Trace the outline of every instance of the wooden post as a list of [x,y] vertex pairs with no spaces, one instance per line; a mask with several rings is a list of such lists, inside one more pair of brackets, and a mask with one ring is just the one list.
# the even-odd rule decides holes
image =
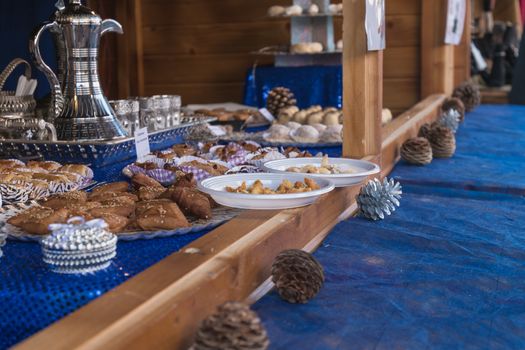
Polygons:
[[446,45],[444,41],[445,37],[448,5],[448,0],[424,0],[422,3],[422,19],[421,26],[422,30],[421,57],[422,61],[421,66],[421,99],[433,94],[438,94],[443,93],[449,95],[452,93],[454,86],[454,47],[451,45]]
[[472,11],[472,7],[471,0],[466,0],[466,13],[464,30],[460,45],[456,47],[457,53],[454,57],[455,63],[455,86],[471,78],[471,29]]
[[343,111],[344,115],[343,146],[343,156],[353,158],[362,158],[368,156],[378,156],[381,152],[381,116],[383,101],[383,51],[368,52],[367,47],[367,40],[365,28],[366,0],[344,0],[343,41]]

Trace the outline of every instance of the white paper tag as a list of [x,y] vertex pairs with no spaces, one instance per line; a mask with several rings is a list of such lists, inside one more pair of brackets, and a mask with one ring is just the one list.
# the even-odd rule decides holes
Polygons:
[[458,45],[460,44],[464,29],[466,14],[466,0],[448,0],[447,26],[445,38],[445,44]]
[[226,134],[226,132],[224,128],[220,126],[212,125],[208,125],[209,130],[216,136],[225,136]]
[[366,0],[366,14],[365,27],[367,35],[367,46],[369,51],[375,51],[384,50],[386,46],[386,41],[385,34],[386,30],[385,17],[385,0]]
[[150,146],[148,132],[147,128],[142,128],[135,131],[135,144],[137,156],[137,160],[142,163],[145,159],[150,153]]
[[263,117],[269,121],[271,123],[273,123],[275,121],[275,117],[265,108],[260,108],[259,111]]

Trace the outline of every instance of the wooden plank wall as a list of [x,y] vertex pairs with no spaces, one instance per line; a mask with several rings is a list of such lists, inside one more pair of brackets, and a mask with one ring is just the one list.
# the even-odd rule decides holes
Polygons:
[[[185,103],[206,103],[230,101],[241,102],[243,98],[245,76],[256,62],[260,65],[273,63],[271,59],[252,56],[250,52],[266,46],[285,44],[289,43],[289,19],[266,19],[266,10],[273,5],[290,5],[290,0],[141,0],[141,33],[143,48],[144,84],[142,88],[145,95],[162,94],[181,94]],[[388,0],[387,5],[387,49],[384,55],[384,105],[397,115],[419,102],[420,64],[421,0]],[[121,22],[126,23],[126,18],[121,18],[99,0],[90,0],[103,15],[115,15]],[[342,18],[335,18],[336,41],[342,37]],[[115,61],[107,61],[111,64],[102,64],[109,79],[113,79],[109,66]],[[107,92],[112,96],[126,97],[126,92],[119,88],[119,92]],[[122,0],[128,2],[137,0]]]

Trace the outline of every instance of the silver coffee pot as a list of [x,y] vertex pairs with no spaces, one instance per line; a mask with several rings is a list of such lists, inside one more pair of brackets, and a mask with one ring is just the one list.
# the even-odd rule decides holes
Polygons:
[[[102,20],[100,16],[90,9],[82,5],[81,0],[67,0],[65,6],[56,11],[49,22],[43,23],[36,31],[30,43],[30,49],[36,65],[46,76],[51,87],[51,100],[49,116],[55,126],[58,139],[71,141],[78,140],[109,140],[127,136],[126,132],[116,119],[115,113],[103,93],[98,74],[98,54],[100,38],[104,34],[110,32],[123,33],[122,26],[114,20],[110,19]],[[58,74],[54,73],[50,67],[43,61],[39,47],[39,42],[42,35],[47,29],[52,33],[57,49]]]

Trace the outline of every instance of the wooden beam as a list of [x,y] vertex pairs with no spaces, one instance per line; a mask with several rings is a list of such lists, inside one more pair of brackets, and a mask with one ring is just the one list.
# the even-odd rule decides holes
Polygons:
[[[356,210],[355,199],[360,187],[339,189],[323,197],[311,206],[294,210],[278,211],[250,211],[225,224],[126,282],[17,346],[16,349],[107,349],[138,348],[171,349],[186,348],[192,341],[199,323],[220,304],[229,300],[245,300],[269,278],[272,259],[281,251],[290,248],[304,248],[311,251],[321,242],[335,224]],[[444,96],[431,96],[383,128],[383,167],[391,170],[397,157],[391,156],[406,139],[413,136],[422,123],[434,120]],[[378,162],[379,155],[369,160]],[[192,253],[185,249],[189,247],[195,248]],[[252,301],[258,298],[252,296]]]
[[450,95],[454,87],[454,46],[444,44],[446,29],[446,25],[448,4],[448,0],[424,0],[422,3],[422,15],[421,56],[422,60],[421,65],[421,99],[433,94],[445,94]]
[[383,103],[383,55],[382,51],[369,52],[367,48],[367,39],[365,28],[366,1],[344,0],[343,43],[343,111],[344,115],[343,146],[343,156],[358,159],[368,156],[381,154],[381,114]]

